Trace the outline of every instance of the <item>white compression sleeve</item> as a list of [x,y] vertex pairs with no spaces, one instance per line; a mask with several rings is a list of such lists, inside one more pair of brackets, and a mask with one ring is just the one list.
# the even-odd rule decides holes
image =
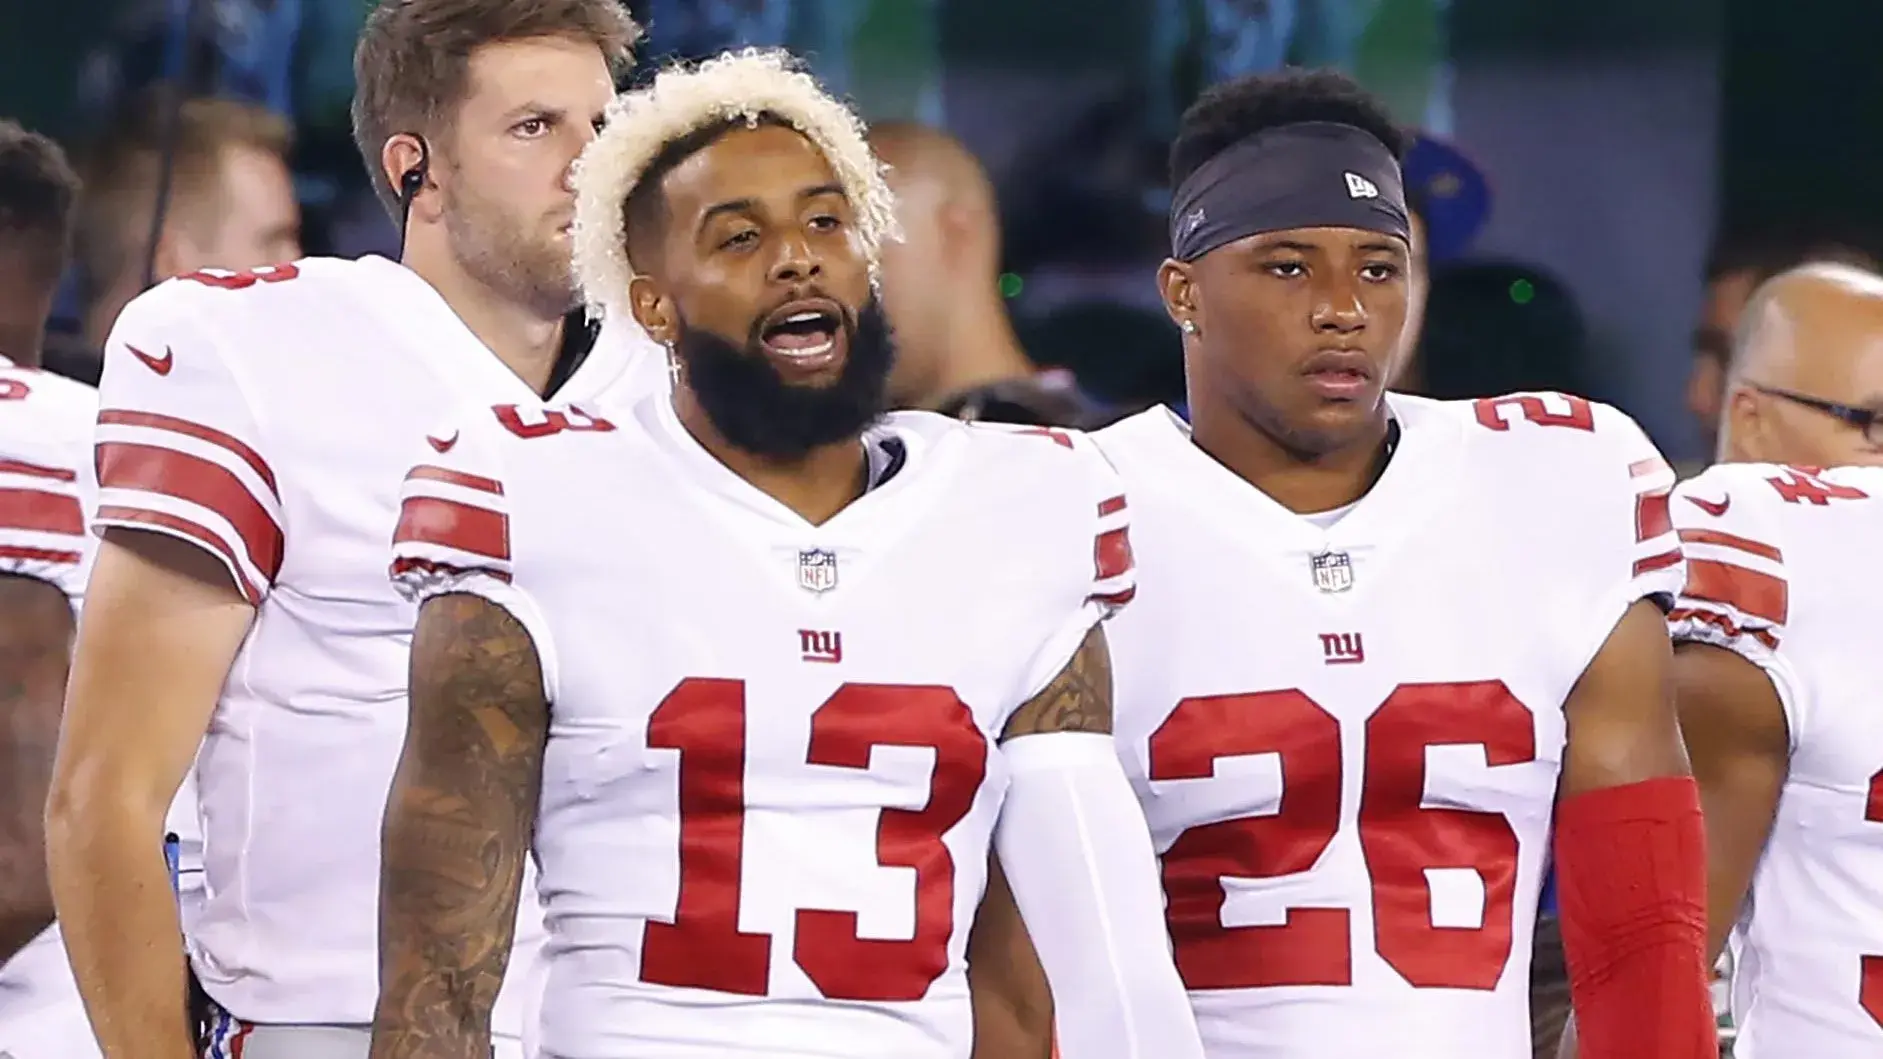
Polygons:
[[1017,904],[1051,985],[1062,1059],[1202,1059],[1203,1052],[1188,1000],[1171,956],[1155,853],[1144,819],[1107,733],[1060,732],[1020,736],[1000,746],[1012,779],[996,828],[996,848]]

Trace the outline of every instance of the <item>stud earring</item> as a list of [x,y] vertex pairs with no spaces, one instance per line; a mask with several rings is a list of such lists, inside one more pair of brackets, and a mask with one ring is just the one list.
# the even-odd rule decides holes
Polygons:
[[1194,335],[1198,333],[1197,327],[1193,320],[1185,319],[1180,324],[1181,330],[1187,334]]

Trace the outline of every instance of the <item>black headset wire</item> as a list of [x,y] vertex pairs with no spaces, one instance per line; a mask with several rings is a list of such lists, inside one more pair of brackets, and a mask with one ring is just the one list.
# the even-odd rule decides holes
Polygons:
[[189,96],[190,73],[197,47],[205,5],[201,0],[186,0],[181,31],[182,41],[171,95],[168,100],[163,128],[160,134],[158,178],[152,218],[144,253],[143,288],[148,289],[156,284],[156,261],[172,193],[177,153],[180,139],[184,105]]
[[410,213],[417,195],[423,189],[429,173],[429,149],[428,142],[423,135],[412,134],[419,145],[419,159],[400,176],[398,191],[400,247],[400,257],[404,255],[409,226]]

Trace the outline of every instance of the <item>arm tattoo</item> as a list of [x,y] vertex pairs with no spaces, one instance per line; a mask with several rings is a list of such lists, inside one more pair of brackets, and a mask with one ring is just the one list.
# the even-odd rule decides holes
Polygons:
[[1108,646],[1101,626],[1094,626],[1066,666],[1042,691],[1020,707],[1011,717],[1002,736],[1003,740],[1025,735],[1053,732],[1089,732],[1110,734],[1112,727],[1112,674]]
[[373,1034],[372,1059],[468,1059],[490,1055],[489,1013],[505,972],[513,936],[523,865],[531,844],[549,719],[538,654],[528,634],[510,614],[481,598],[453,593],[430,600],[420,609],[411,658],[410,724],[384,821],[380,908],[380,995]]
[[0,575],[0,965],[5,963],[53,922],[54,910],[46,866],[44,814],[55,753],[70,654],[73,623],[70,605],[63,591],[52,584],[24,576]]

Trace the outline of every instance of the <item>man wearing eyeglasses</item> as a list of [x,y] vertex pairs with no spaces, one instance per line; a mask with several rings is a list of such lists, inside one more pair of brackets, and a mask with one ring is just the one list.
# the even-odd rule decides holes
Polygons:
[[1883,416],[1883,276],[1846,265],[1819,263],[1790,270],[1763,284],[1748,304],[1732,354],[1720,433],[1720,464],[1677,487],[1670,504],[1687,566],[1687,582],[1669,619],[1675,646],[1676,702],[1701,796],[1707,832],[1710,952],[1733,951],[1732,1012],[1741,1056],[1808,1055],[1816,1059],[1861,1059],[1883,1054],[1883,897],[1873,881],[1883,875],[1883,727],[1876,724],[1876,688],[1883,683],[1883,657],[1876,650],[1874,607],[1883,585]]
[[1726,398],[1721,415],[1718,456],[1723,463],[1764,461],[1812,466],[1883,464],[1883,276],[1851,265],[1817,262],[1786,271],[1763,284],[1749,302],[1731,358]]

